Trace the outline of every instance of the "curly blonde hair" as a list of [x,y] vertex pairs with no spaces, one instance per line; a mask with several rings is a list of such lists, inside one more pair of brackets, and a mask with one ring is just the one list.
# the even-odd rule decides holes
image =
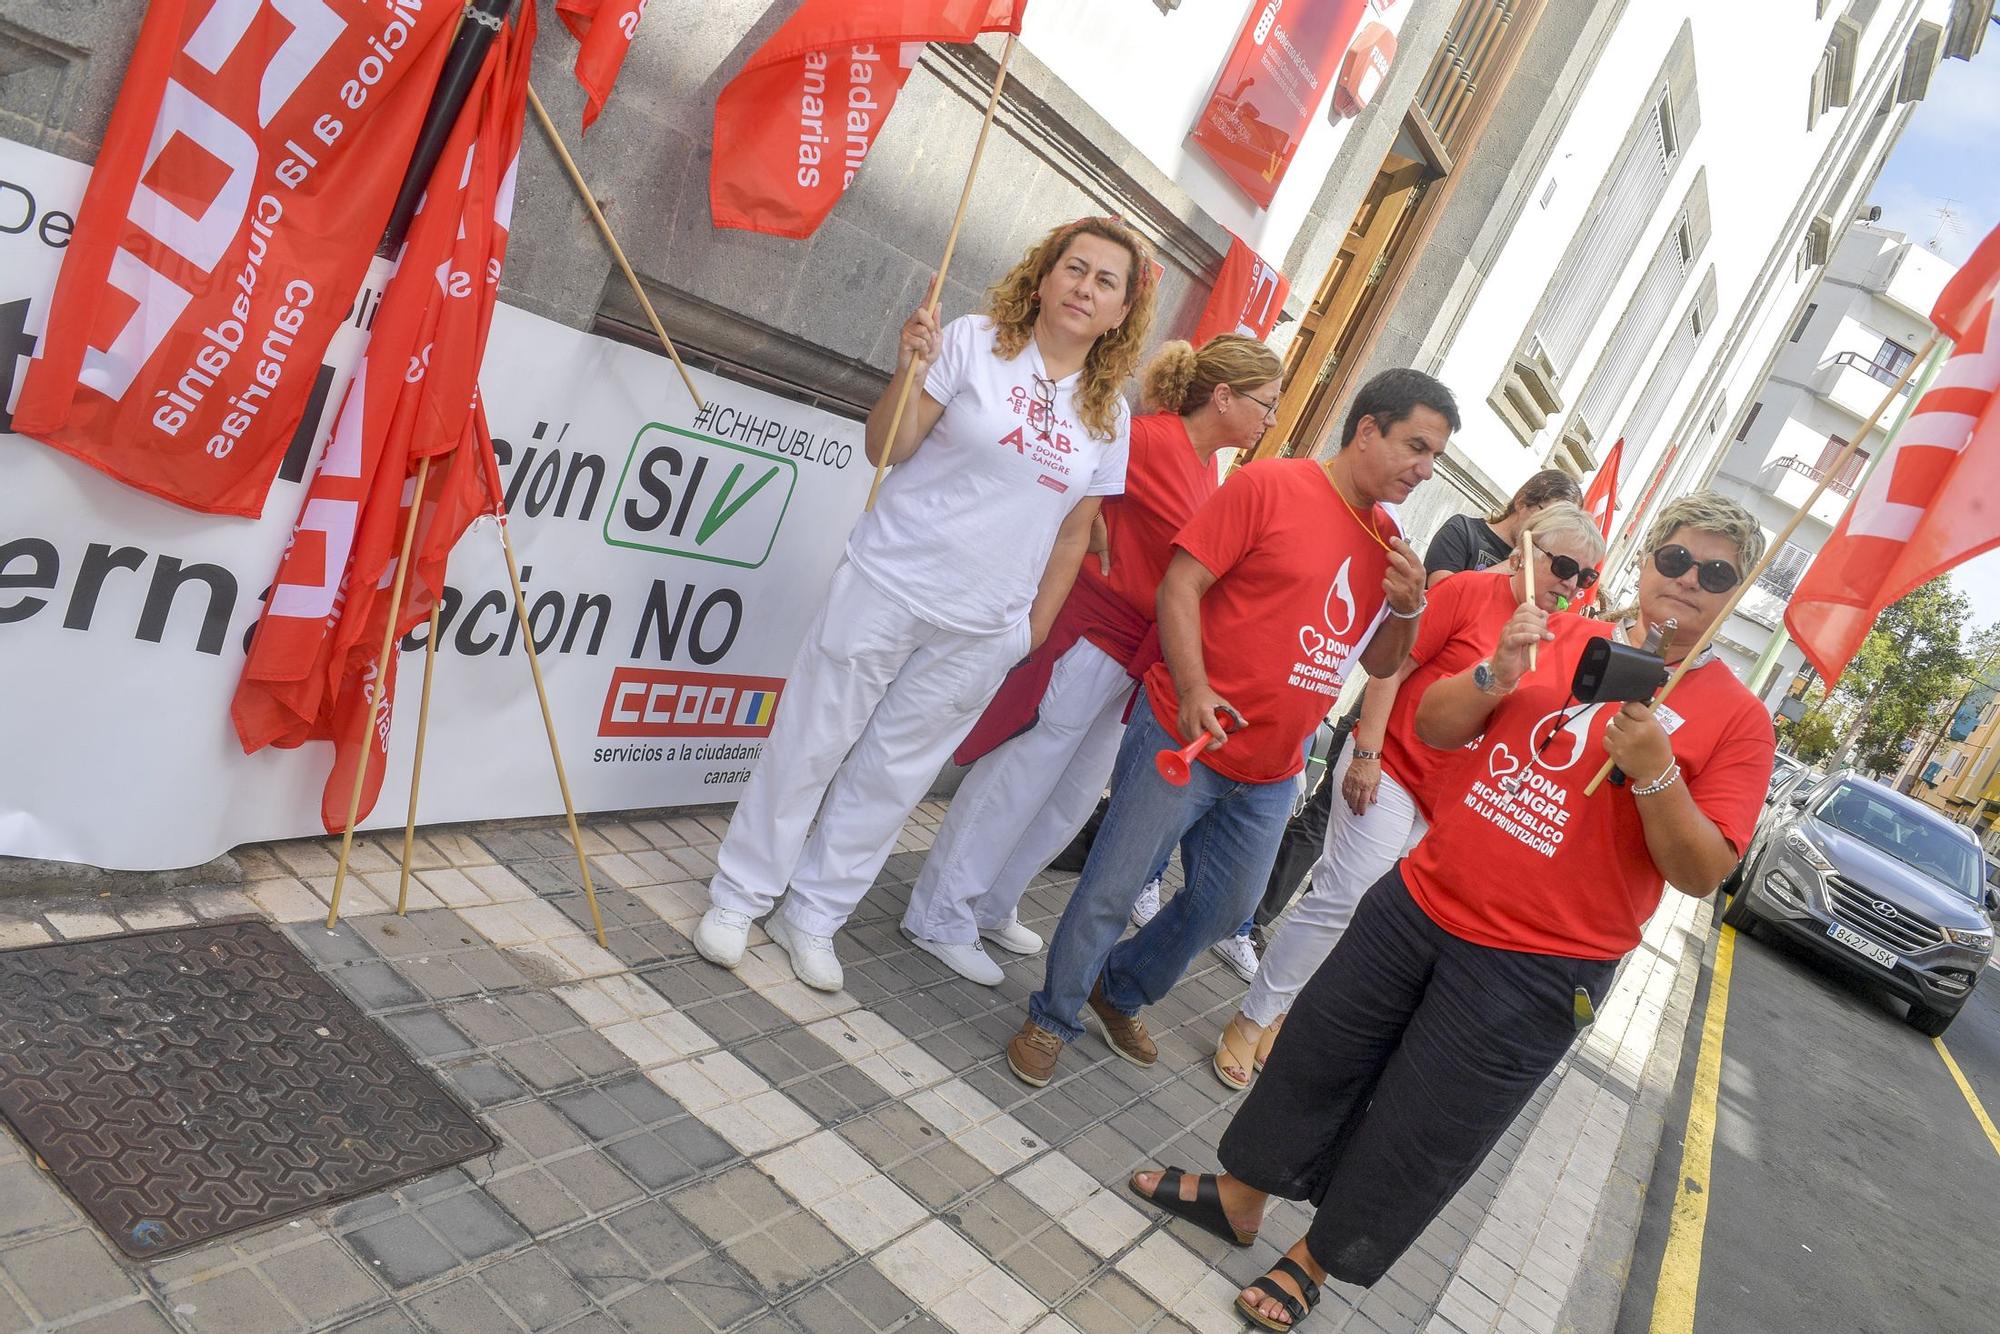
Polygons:
[[1278,381],[1282,375],[1282,361],[1264,343],[1235,333],[1213,336],[1197,351],[1187,341],[1175,340],[1163,345],[1141,374],[1141,405],[1186,416],[1210,402],[1217,386],[1226,384],[1239,393]]
[[1123,386],[1134,375],[1153,320],[1157,294],[1151,245],[1140,234],[1114,217],[1087,217],[1051,229],[1010,271],[988,290],[984,314],[995,324],[994,351],[1005,360],[1017,356],[1032,336],[1037,312],[1039,286],[1078,235],[1092,235],[1121,245],[1131,257],[1126,286],[1130,309],[1117,327],[1099,336],[1087,354],[1073,399],[1087,431],[1096,438],[1109,439],[1114,435]]

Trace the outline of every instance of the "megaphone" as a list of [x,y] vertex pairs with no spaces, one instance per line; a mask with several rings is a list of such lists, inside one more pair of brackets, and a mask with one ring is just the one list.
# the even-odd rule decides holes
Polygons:
[[[1632,647],[1613,635],[1592,640],[1585,646],[1572,679],[1571,693],[1581,703],[1652,701],[1671,675],[1663,655],[1677,631],[1677,622],[1671,619],[1650,629],[1643,647]],[[1622,786],[1626,775],[1614,766],[1609,776],[1612,784]]]

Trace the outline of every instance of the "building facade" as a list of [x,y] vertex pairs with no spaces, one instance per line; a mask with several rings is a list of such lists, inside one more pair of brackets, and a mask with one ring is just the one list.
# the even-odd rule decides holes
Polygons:
[[[1748,412],[1756,383],[1940,58],[1971,55],[1982,39],[1992,0],[1836,0],[1747,6],[1712,0],[1653,6],[1621,0],[1370,0],[1365,17],[1394,33],[1396,54],[1367,107],[1350,117],[1321,104],[1268,208],[1259,208],[1186,140],[1232,47],[1265,0],[1193,6],[1144,0],[1031,5],[944,296],[946,315],[977,307],[980,291],[1053,223],[1086,213],[1117,212],[1153,239],[1165,267],[1159,338],[1191,331],[1234,234],[1291,277],[1293,294],[1273,342],[1289,357],[1283,418],[1269,448],[1323,450],[1349,393],[1373,369],[1411,363],[1440,374],[1468,408],[1441,485],[1420,492],[1407,518],[1419,538],[1454,511],[1491,504],[1551,462],[1586,476],[1622,436],[1628,492],[1673,456],[1666,493],[1701,479]],[[657,6],[645,18],[605,118],[571,146],[671,333],[698,364],[784,394],[859,414],[884,384],[900,317],[919,301],[942,249],[999,45],[927,48],[863,169],[824,225],[804,242],[713,228],[706,200],[714,94],[796,6],[724,0],[699,6]],[[61,6],[0,2],[0,134],[83,161],[94,156],[144,6],[129,0]],[[646,325],[544,139],[527,134],[502,299],[569,324],[642,338]],[[535,83],[561,127],[577,125],[581,94],[566,73],[574,49],[559,24],[543,23]]]
[[[1826,487],[1719,637],[1725,652],[1751,688],[1767,694],[1783,691],[1804,660],[1784,631],[1782,616],[1791,591],[1827,538],[1913,394],[1916,376],[1903,377],[1933,335],[1928,315],[1954,266],[1897,233],[1858,222],[1842,232],[1831,260],[1780,343],[1769,374],[1752,393],[1722,451],[1713,482],[1748,506],[1772,533],[1781,528],[1824,478]],[[1901,380],[1903,389],[1864,440],[1855,436]],[[1857,446],[1844,463],[1839,461],[1851,440]]]

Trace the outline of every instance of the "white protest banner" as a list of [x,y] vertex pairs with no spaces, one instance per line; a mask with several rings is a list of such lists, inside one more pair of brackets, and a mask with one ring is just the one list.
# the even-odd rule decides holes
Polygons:
[[[498,310],[481,379],[537,643],[575,797],[586,811],[729,802],[746,779],[783,696],[783,677],[821,599],[869,483],[859,423],[697,371],[708,409],[699,415],[661,356],[552,323],[503,304]],[[324,427],[315,424],[295,442],[260,519],[203,516],[160,502],[19,435],[0,438],[0,854],[145,870],[197,864],[243,842],[315,834],[331,744],[242,755],[227,713],[263,593],[291,530]],[[496,533],[485,521],[454,550],[441,624],[420,818],[433,823],[553,813],[561,808]],[[41,325],[87,168],[0,139],[0,404],[11,404]],[[415,732],[416,692],[401,700],[385,797],[365,827],[400,824]],[[325,369],[309,424],[338,398],[339,375]],[[352,335],[368,320],[374,296],[364,292],[346,326]],[[351,357],[358,336],[336,341],[330,358]],[[421,652],[421,626],[404,650]]]

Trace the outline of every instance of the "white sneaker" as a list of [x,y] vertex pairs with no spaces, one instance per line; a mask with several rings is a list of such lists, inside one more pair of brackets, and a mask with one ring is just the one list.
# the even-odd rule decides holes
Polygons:
[[1212,947],[1212,952],[1219,957],[1240,977],[1247,982],[1254,980],[1259,964],[1259,959],[1252,944],[1247,936],[1233,935]]
[[918,948],[935,957],[967,980],[986,986],[998,986],[1004,979],[1004,973],[979,944],[955,944],[911,936],[912,941]]
[[772,940],[781,946],[787,953],[797,979],[820,991],[839,992],[844,984],[844,974],[831,937],[815,935],[793,928],[778,914],[773,914],[764,927]]
[[747,914],[719,907],[711,907],[703,916],[694,935],[694,945],[702,957],[725,968],[734,968],[740,963],[746,948],[748,932],[753,919]]
[[1143,928],[1161,909],[1161,882],[1157,878],[1148,882],[1131,909],[1130,920],[1135,927]]
[[1032,955],[1040,952],[1044,945],[1043,937],[1022,925],[1016,913],[999,927],[981,929],[980,934],[984,939],[1011,953],[1018,955]]

